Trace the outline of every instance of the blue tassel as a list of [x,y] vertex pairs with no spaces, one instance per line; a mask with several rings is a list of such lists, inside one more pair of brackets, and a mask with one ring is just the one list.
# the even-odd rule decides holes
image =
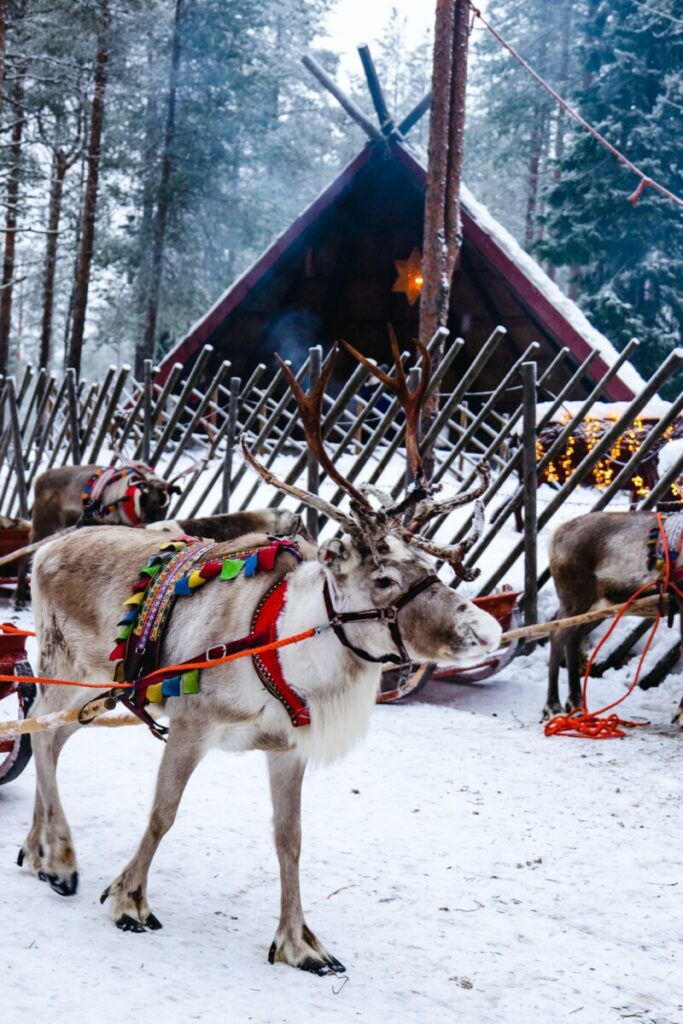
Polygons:
[[189,577],[182,577],[176,584],[174,590],[176,595],[188,596],[194,592],[189,585]]
[[137,618],[138,614],[138,608],[134,608],[126,614],[117,624],[121,626],[129,624],[134,622]]
[[256,574],[258,567],[258,553],[252,555],[246,560],[244,568],[244,574],[246,578],[252,577]]
[[177,675],[164,680],[162,686],[162,693],[163,697],[176,697],[180,695],[181,691],[181,676]]

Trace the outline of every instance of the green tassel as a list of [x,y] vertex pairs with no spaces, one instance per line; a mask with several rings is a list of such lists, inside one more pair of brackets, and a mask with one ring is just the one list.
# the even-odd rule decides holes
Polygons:
[[224,561],[220,576],[220,580],[231,580],[237,577],[245,564],[243,560],[233,559],[228,558]]
[[161,568],[162,563],[160,562],[154,565],[145,567],[140,570],[141,575],[144,574],[151,578],[152,578],[158,573]]
[[194,669],[184,672],[181,677],[182,689],[182,694],[195,694],[199,693],[199,669]]
[[127,640],[134,628],[134,624],[131,623],[124,626],[119,633],[116,638],[116,642]]

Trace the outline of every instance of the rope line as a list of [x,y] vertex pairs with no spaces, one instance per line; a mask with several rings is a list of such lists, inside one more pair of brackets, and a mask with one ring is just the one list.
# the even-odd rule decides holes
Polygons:
[[627,198],[635,208],[643,192],[648,187],[653,189],[679,206],[683,208],[683,199],[650,177],[615,147],[550,86],[527,62],[482,15],[480,11],[468,0],[469,5],[473,14],[489,32],[538,83],[556,102],[560,107],[605,148],[625,167],[640,178],[638,185]]

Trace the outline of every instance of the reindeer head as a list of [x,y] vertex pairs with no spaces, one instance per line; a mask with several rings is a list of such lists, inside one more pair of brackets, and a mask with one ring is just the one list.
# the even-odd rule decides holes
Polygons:
[[167,482],[156,474],[152,469],[140,463],[135,463],[134,467],[138,476],[135,499],[137,516],[142,523],[151,523],[167,517],[171,494],[181,494],[181,489],[171,481]]
[[391,337],[397,375],[383,373],[348,344],[346,348],[398,397],[406,413],[406,450],[414,483],[404,498],[396,502],[376,488],[356,488],[344,477],[325,451],[321,432],[323,396],[334,366],[336,344],[316,386],[306,395],[287,366],[280,361],[299,408],[307,444],[324,470],[350,497],[350,513],[344,513],[317,495],[280,480],[254,458],[242,437],[242,450],[247,461],[267,482],[339,523],[343,534],[320,545],[318,556],[325,575],[324,591],[328,614],[339,623],[338,637],[356,653],[370,660],[445,660],[463,665],[474,664],[498,645],[501,632],[498,621],[458,595],[437,578],[429,554],[450,564],[460,579],[474,579],[478,573],[463,566],[463,557],[479,536],[483,523],[483,504],[476,502],[472,533],[458,545],[440,546],[419,533],[429,520],[478,498],[488,483],[489,467],[480,466],[481,483],[471,491],[439,502],[435,498],[436,490],[425,479],[418,439],[421,405],[430,379],[431,361],[427,348],[417,343],[422,359],[420,378],[414,390],[408,387],[396,339]]

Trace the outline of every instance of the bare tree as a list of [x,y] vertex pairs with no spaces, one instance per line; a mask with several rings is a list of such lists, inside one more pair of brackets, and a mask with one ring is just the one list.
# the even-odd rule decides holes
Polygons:
[[170,184],[175,126],[176,96],[181,56],[180,33],[182,0],[176,0],[175,8],[166,118],[161,163],[158,198],[153,230],[151,258],[148,277],[143,340],[136,348],[135,359],[135,373],[141,379],[145,359],[154,359],[154,352],[160,289],[163,265],[164,242],[170,202]]
[[84,332],[93,255],[101,150],[109,56],[109,40],[111,21],[108,0],[101,0],[98,30],[87,159],[87,171],[83,201],[81,237],[74,289],[72,328],[66,365],[80,373]]
[[24,98],[24,67],[17,69],[11,91],[11,105],[14,115],[9,153],[9,170],[6,193],[5,240],[0,291],[0,373],[6,374],[8,367],[15,265],[16,241],[21,170],[22,143],[24,124],[23,102]]

